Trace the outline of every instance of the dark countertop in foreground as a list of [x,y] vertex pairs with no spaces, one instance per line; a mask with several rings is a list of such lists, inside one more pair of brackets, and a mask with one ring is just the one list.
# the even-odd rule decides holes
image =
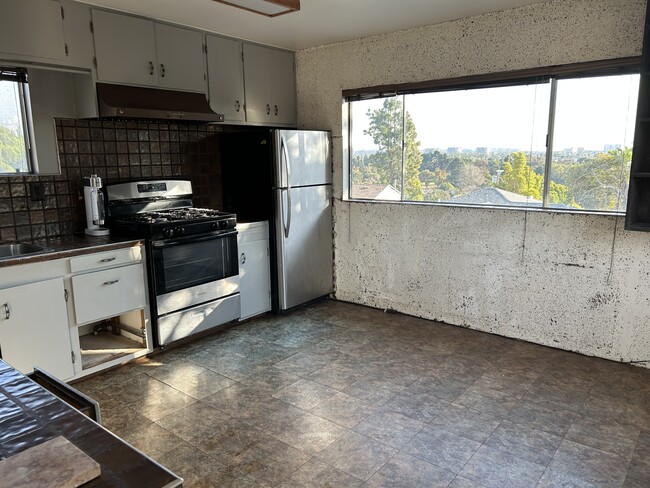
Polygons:
[[20,242],[31,242],[45,247],[47,251],[37,253],[14,257],[0,259],[0,268],[9,266],[46,261],[51,260],[98,252],[106,251],[133,246],[139,244],[144,244],[144,239],[133,239],[133,237],[110,236],[100,237],[95,237],[83,235],[68,236],[70,237],[43,240],[25,241]]
[[101,465],[101,476],[85,484],[83,488],[115,487],[152,488],[170,488],[182,486],[182,479],[178,477],[55,396],[4,362],[0,359],[0,460],[6,458],[59,436],[63,437]]

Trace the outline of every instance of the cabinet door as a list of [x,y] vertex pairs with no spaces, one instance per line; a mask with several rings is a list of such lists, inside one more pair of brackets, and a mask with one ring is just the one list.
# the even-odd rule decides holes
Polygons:
[[67,311],[64,296],[63,277],[50,280],[0,290],[0,346],[3,359],[22,372],[27,374],[37,367],[63,380],[73,377],[74,372],[72,363]]
[[268,55],[269,58],[270,70],[266,77],[271,93],[272,104],[269,122],[274,124],[294,126],[296,121],[295,110],[295,83],[294,54],[290,52],[271,50]]
[[240,261],[240,269],[239,267],[240,278],[241,318],[243,319],[271,310],[270,283],[270,267],[268,247],[268,239],[258,241],[243,243],[239,245]]
[[246,105],[246,116],[248,122],[265,124],[269,123],[272,103],[272,96],[271,87],[269,83],[268,76],[271,69],[271,58],[269,55],[271,49],[255,45],[243,44],[244,62],[245,83]]
[[294,57],[293,53],[259,46],[244,44],[244,65],[247,121],[251,122],[278,125],[295,125],[295,90]]
[[90,28],[91,14],[91,10],[89,5],[66,0],[63,4],[64,12],[63,24],[67,51],[66,65],[91,69],[93,65],[93,42],[92,33]]
[[158,76],[156,66],[154,24],[150,21],[129,16],[96,10],[92,10],[95,50],[97,61],[97,77],[99,81],[154,86],[158,84]]
[[65,60],[65,46],[63,25],[60,2],[52,0],[3,0],[1,5],[0,26],[0,52],[22,57],[61,60]]
[[207,56],[210,106],[215,112],[223,114],[225,121],[244,122],[246,115],[245,110],[243,65],[242,58],[242,43],[239,41],[207,35]]
[[160,87],[206,93],[205,61],[203,50],[203,34],[198,31],[155,23],[155,29],[158,78]]

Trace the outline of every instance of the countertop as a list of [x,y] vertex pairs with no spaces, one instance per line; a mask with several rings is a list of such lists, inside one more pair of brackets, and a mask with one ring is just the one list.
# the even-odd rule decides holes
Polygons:
[[77,235],[68,237],[44,240],[24,241],[20,242],[30,242],[45,247],[48,251],[15,257],[0,259],[0,268],[17,265],[39,262],[104,251],[108,251],[121,248],[130,247],[134,245],[144,244],[144,239],[134,239],[133,237],[111,236],[96,237],[84,235]]
[[62,436],[101,465],[101,476],[85,484],[83,488],[116,487],[124,487],[173,488],[182,486],[182,479],[178,477],[55,396],[4,362],[0,359],[0,459],[4,459],[56,437]]

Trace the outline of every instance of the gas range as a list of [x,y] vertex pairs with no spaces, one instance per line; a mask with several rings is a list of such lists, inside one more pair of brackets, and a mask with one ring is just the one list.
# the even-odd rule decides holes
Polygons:
[[146,239],[146,252],[149,283],[151,315],[155,344],[162,347],[186,337],[240,318],[239,267],[236,222],[236,215],[211,209],[193,207],[191,182],[183,180],[159,180],[155,181],[138,181],[105,186],[107,217],[107,224],[113,233]]

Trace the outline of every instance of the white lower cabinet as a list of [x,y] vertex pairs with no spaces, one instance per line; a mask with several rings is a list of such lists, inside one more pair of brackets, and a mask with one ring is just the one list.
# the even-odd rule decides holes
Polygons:
[[141,244],[110,251],[86,254],[66,259],[55,259],[35,263],[3,267],[0,276],[0,350],[1,358],[25,374],[37,367],[61,380],[75,379],[144,355],[152,351],[150,320],[146,297],[146,284]]
[[269,229],[268,222],[264,221],[237,225],[238,232],[239,268],[241,307],[241,320],[269,311],[271,306],[270,262],[269,253]]
[[21,372],[26,373],[32,372],[35,366],[61,379],[65,380],[74,376],[73,362],[65,298],[64,282],[63,278],[57,278],[0,290],[0,347],[3,359]]
[[70,268],[73,274],[70,278],[71,290],[71,303],[69,303],[70,329],[72,346],[80,360],[75,362],[75,373],[77,378],[146,354],[152,350],[150,322],[146,298],[146,285],[144,265],[141,246],[135,246],[130,248],[85,255],[70,259]]

